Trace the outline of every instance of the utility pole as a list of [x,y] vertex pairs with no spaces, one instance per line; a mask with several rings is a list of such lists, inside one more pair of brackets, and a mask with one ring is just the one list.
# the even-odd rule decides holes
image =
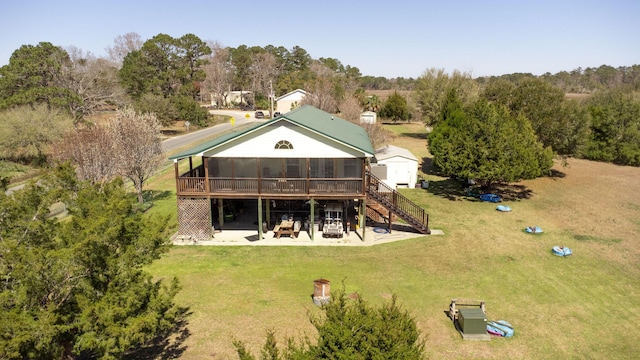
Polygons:
[[274,104],[274,97],[272,85],[272,81],[270,79],[269,85],[270,83],[270,117],[273,118],[274,110],[273,106]]

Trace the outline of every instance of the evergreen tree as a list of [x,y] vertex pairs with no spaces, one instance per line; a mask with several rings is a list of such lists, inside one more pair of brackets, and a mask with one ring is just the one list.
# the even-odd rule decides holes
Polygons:
[[410,119],[410,114],[408,109],[407,100],[395,91],[385,102],[380,112],[380,116],[384,118],[390,119],[394,121],[394,123],[399,120],[406,121]]
[[63,49],[46,42],[41,42],[36,46],[24,45],[13,53],[8,64],[0,68],[0,109],[21,105],[33,105],[45,102],[48,106],[68,110],[72,115],[72,110],[78,107],[82,100],[79,95],[67,88],[70,77],[70,71],[72,63],[67,52]]
[[588,159],[611,162],[623,165],[640,166],[640,102],[634,94],[618,89],[597,94],[589,103],[588,107],[591,118],[591,134],[583,155]]
[[[429,134],[429,148],[434,157],[434,164],[446,175],[467,179],[473,179],[483,187],[488,188],[497,183],[506,183],[543,176],[551,167],[553,155],[551,149],[546,149],[538,142],[529,122],[523,115],[513,116],[506,107],[492,104],[480,99],[471,107],[464,109],[451,106],[450,115]],[[451,99],[447,104],[456,104],[455,99]]]
[[[287,340],[287,345],[282,354],[277,351],[273,330],[267,333],[267,339],[261,353],[261,360],[294,359],[401,359],[408,360],[424,358],[424,341],[420,339],[420,335],[413,317],[399,306],[395,294],[390,301],[377,308],[370,305],[359,295],[353,300],[348,298],[343,290],[333,293],[331,301],[323,306],[324,316],[314,317],[310,315],[310,321],[318,331],[318,338],[315,344],[308,338],[298,344],[291,338]],[[234,341],[239,357],[246,360],[255,359],[247,350],[242,341]]]
[[[122,182],[118,181],[97,185],[77,181],[72,167],[63,167],[10,196],[0,193],[0,255],[0,329],[0,359],[56,359],[78,357],[109,359],[121,358],[124,354],[148,343],[160,334],[172,328],[180,313],[172,301],[179,287],[176,280],[167,285],[154,279],[143,269],[167,250],[166,219],[152,219],[135,212]],[[70,216],[67,221],[59,221],[49,216],[49,206],[58,200],[66,203]]]

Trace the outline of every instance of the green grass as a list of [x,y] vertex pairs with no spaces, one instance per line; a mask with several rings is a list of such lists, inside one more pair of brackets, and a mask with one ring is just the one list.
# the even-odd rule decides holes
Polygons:
[[37,175],[39,172],[39,170],[35,168],[17,163],[3,160],[0,160],[0,177],[2,177],[10,179],[10,186],[14,186]]
[[[517,195],[505,203],[513,208],[511,213],[499,213],[494,205],[465,197],[461,184],[432,176],[429,190],[403,189],[403,194],[428,210],[431,228],[444,230],[444,236],[430,236],[370,247],[221,247],[189,246],[175,247],[148,269],[159,278],[178,277],[183,287],[176,300],[190,309],[189,326],[190,335],[182,344],[185,348],[182,359],[234,359],[232,339],[242,339],[254,353],[259,353],[268,329],[276,329],[276,338],[315,336],[307,316],[320,310],[312,303],[313,280],[323,277],[330,280],[333,291],[344,286],[347,293],[358,292],[370,302],[378,305],[397,293],[400,302],[415,318],[426,340],[427,355],[437,359],[599,359],[603,358],[632,359],[640,352],[637,325],[640,321],[640,201],[640,169],[572,159],[570,168],[555,167],[564,176],[523,182],[502,190]],[[452,298],[485,300],[489,320],[505,319],[515,325],[516,334],[513,338],[479,342],[461,340],[445,313]],[[148,213],[171,214],[174,225],[176,208],[173,169],[154,178],[148,187],[155,194],[162,194]],[[415,136],[396,138],[397,145],[408,147],[419,157],[427,157],[424,139]],[[555,244],[573,248],[574,254],[568,258],[555,257],[550,251]],[[545,232],[539,235],[526,234],[523,228],[539,224]],[[401,131],[416,134],[415,128]]]

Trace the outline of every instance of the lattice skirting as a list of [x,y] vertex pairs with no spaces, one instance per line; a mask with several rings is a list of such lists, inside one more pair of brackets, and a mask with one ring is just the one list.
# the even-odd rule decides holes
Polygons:
[[178,225],[179,223],[178,236],[185,238],[189,238],[193,240],[205,240],[213,238],[213,231],[210,207],[210,199],[178,198]]

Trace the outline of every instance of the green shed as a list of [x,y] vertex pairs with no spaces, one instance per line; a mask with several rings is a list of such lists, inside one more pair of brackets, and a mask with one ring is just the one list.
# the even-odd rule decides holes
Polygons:
[[458,321],[463,334],[467,335],[470,334],[487,334],[487,321],[485,313],[479,308],[463,308],[459,310]]

